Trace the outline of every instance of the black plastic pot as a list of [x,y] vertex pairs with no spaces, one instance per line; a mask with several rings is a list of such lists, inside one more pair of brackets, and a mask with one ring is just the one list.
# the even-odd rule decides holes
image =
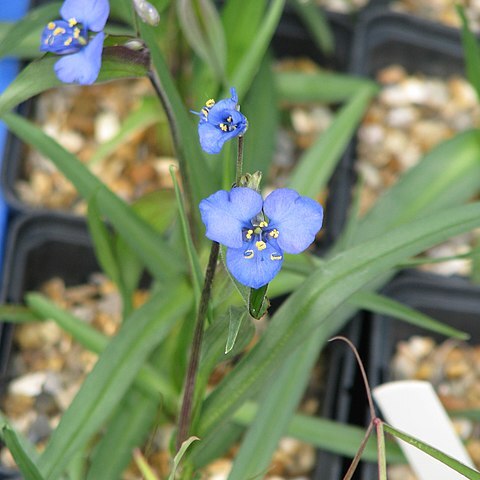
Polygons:
[[[84,223],[77,220],[65,220],[61,222],[54,216],[47,215],[24,216],[13,222],[8,234],[4,268],[1,298],[2,303],[8,302],[17,304],[22,303],[23,297],[26,292],[36,290],[46,281],[56,276],[61,276],[67,285],[72,285],[85,283],[90,273],[100,271],[93,252],[90,239]],[[0,391],[4,391],[6,384],[9,380],[7,373],[12,345],[13,324],[4,323],[0,321]],[[22,478],[19,473],[0,466],[0,480],[17,480]]]
[[[418,310],[450,326],[470,334],[471,338],[467,343],[479,345],[480,341],[480,287],[469,283],[466,279],[459,277],[442,277],[424,272],[413,270],[403,272],[386,287],[384,293],[391,298]],[[400,341],[406,340],[415,335],[430,336],[438,342],[445,340],[444,336],[434,333],[413,325],[382,315],[373,315],[371,321],[370,346],[368,368],[369,381],[372,388],[385,382],[392,380],[390,369],[391,360],[395,352],[396,346]],[[360,479],[365,480],[375,478],[377,465],[369,464],[363,464]]]

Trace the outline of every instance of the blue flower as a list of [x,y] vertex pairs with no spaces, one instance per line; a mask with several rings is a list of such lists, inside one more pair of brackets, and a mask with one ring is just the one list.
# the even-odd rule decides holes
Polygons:
[[[65,56],[56,62],[54,69],[57,76],[63,83],[77,83],[85,85],[94,83],[100,71],[104,37],[103,31],[109,14],[109,5],[108,0],[65,0],[60,10],[61,20],[49,22],[42,32],[40,50]],[[89,31],[98,33],[93,39],[89,39]]]
[[315,236],[322,226],[323,210],[320,204],[310,198],[299,195],[296,191],[289,189],[278,189],[269,194],[264,201],[259,193],[250,188],[238,187],[229,191],[221,190],[200,202],[201,217],[206,227],[206,236],[210,239],[227,246],[226,261],[227,267],[233,276],[241,283],[249,287],[257,289],[271,281],[279,271],[283,262],[284,252],[294,254],[302,252],[314,241]]
[[244,134],[248,126],[248,122],[245,116],[239,112],[238,99],[235,88],[231,87],[231,98],[223,99],[217,103],[212,99],[208,100],[200,112],[191,111],[200,117],[198,128],[200,143],[203,150],[211,154],[216,154],[220,152],[225,142],[233,138]]

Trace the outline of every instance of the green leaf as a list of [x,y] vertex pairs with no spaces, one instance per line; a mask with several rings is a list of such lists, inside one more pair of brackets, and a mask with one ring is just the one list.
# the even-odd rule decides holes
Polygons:
[[[286,435],[310,444],[322,450],[353,458],[365,434],[365,429],[361,427],[350,425],[319,417],[314,417],[296,413],[292,417],[284,433]],[[248,402],[237,411],[233,416],[232,421],[241,425],[246,426],[250,425],[257,414],[259,406],[252,402]],[[397,445],[393,442],[387,442],[387,450],[390,463],[401,463],[406,462],[403,454]],[[374,441],[369,441],[363,455],[364,460],[369,461],[376,461],[377,457],[377,451]]]
[[383,425],[382,421],[376,424],[377,434],[378,455],[379,475],[379,480],[387,480],[386,458],[385,439]]
[[352,239],[357,244],[376,237],[382,233],[422,215],[426,218],[434,212],[440,211],[469,200],[478,190],[480,182],[480,134],[478,130],[472,130],[457,135],[453,138],[438,145],[422,158],[420,163],[405,173],[392,188],[387,191],[350,233]]
[[12,455],[20,470],[25,477],[25,480],[43,480],[44,478],[33,460],[23,448],[14,430],[8,426],[4,425],[2,428],[2,436],[5,443]]
[[43,319],[30,309],[22,305],[0,305],[0,316],[1,320],[5,322],[16,323],[25,323],[43,321]]
[[156,475],[145,459],[140,450],[136,449],[133,454],[135,462],[138,468],[142,474],[145,478],[145,480],[160,480]]
[[470,334],[458,330],[434,319],[429,316],[418,311],[399,302],[379,294],[368,292],[357,292],[349,300],[355,307],[390,316],[395,318],[431,331],[439,333],[443,335],[461,340],[469,340]]
[[331,259],[309,276],[297,291],[290,296],[274,316],[267,331],[260,340],[237,365],[235,373],[222,381],[207,399],[201,416],[202,422],[199,434],[203,436],[217,426],[256,391],[285,359],[321,325],[354,293],[365,285],[387,273],[402,259],[417,253],[456,234],[470,230],[480,224],[480,204],[472,204],[466,206],[450,209],[401,226],[373,240],[357,246]]
[[116,285],[120,287],[121,279],[113,246],[112,237],[106,226],[102,220],[100,212],[97,205],[97,201],[95,195],[90,198],[88,202],[87,219],[87,223],[94,247],[96,256],[102,269],[105,273]]
[[225,354],[228,354],[233,348],[235,344],[237,337],[246,314],[245,310],[242,308],[239,312],[238,308],[231,307],[228,312],[229,314],[229,326],[228,335],[225,348]]
[[326,54],[331,55],[334,50],[334,37],[324,13],[319,7],[318,5],[311,1],[291,0],[291,2],[318,46]]
[[107,217],[118,232],[135,252],[143,261],[146,267],[156,278],[165,280],[174,278],[184,267],[176,250],[170,248],[164,240],[146,223],[139,217],[117,196],[112,192],[79,161],[77,157],[66,150],[30,122],[15,114],[5,114],[2,118],[9,128],[20,138],[34,147],[53,162],[62,173],[73,183],[80,195],[87,199],[95,195],[101,213]]
[[314,197],[325,188],[336,166],[366,110],[372,97],[377,90],[369,84],[358,90],[352,98],[336,115],[334,120],[328,128],[302,156],[299,160],[289,179],[288,186],[303,195]]
[[53,2],[32,9],[20,20],[14,23],[2,37],[0,44],[0,58],[8,55],[14,56],[17,48],[23,44],[24,40],[28,37],[32,30],[38,30],[36,51],[39,51],[40,43],[40,33],[47,22],[53,18],[57,18],[59,10],[62,4],[61,2]]
[[256,319],[260,319],[267,311],[270,305],[270,303],[266,294],[268,287],[268,283],[258,289],[251,288],[248,299],[249,301],[249,312],[252,317]]
[[[62,309],[46,298],[42,295],[37,293],[30,293],[26,295],[25,299],[31,310],[43,320],[53,320],[58,326],[71,335],[79,343],[92,352],[99,354],[106,348],[110,340],[108,337],[84,322],[69,312]],[[170,408],[176,403],[176,394],[171,385],[162,377],[148,363],[141,368],[136,381],[136,385],[155,399],[162,395],[165,399],[165,404]]]
[[[260,67],[261,63],[269,45],[282,14],[285,0],[273,0],[270,4],[267,12],[263,19],[255,37],[249,46],[248,50],[237,65],[229,80],[229,84],[236,87],[239,98],[241,98],[245,95]],[[228,96],[228,92],[225,92],[224,97]]]
[[221,13],[221,16],[224,27],[224,31],[229,33],[226,37],[227,52],[227,73],[231,74],[257,36],[266,6],[266,0],[233,0],[225,3]]
[[181,460],[185,454],[187,450],[194,441],[196,441],[200,440],[198,437],[192,436],[186,440],[182,443],[181,447],[177,453],[174,458],[174,463],[173,468],[168,478],[168,480],[174,480],[175,478],[176,471],[179,465]]
[[226,57],[226,42],[225,33],[217,11],[211,0],[179,0],[176,2],[177,8],[177,13],[183,33],[189,42],[190,47],[207,63],[217,78],[221,80],[225,79]]
[[461,33],[462,43],[464,51],[466,63],[466,70],[467,78],[474,88],[477,94],[477,96],[480,100],[480,48],[475,35],[470,28],[463,6],[456,4],[455,7],[460,18],[462,25]]
[[83,446],[102,426],[131,385],[139,370],[151,352],[168,334],[172,328],[191,306],[186,285],[172,285],[152,296],[150,300],[129,317],[120,331],[111,341],[100,356],[95,366],[86,379],[70,406],[64,413],[39,461],[40,471],[48,478],[55,478],[62,472],[77,450]]
[[465,465],[455,459],[433,447],[397,429],[385,423],[383,425],[385,431],[398,438],[404,441],[450,467],[454,470],[460,473],[470,480],[480,480],[480,473]]
[[90,466],[86,480],[118,480],[131,461],[131,453],[135,447],[140,446],[146,439],[155,418],[159,398],[147,397],[137,390],[131,390],[122,400],[109,423],[105,433],[95,448],[90,461]]
[[373,91],[376,87],[375,83],[367,79],[344,74],[323,71],[315,72],[285,71],[279,71],[275,73],[275,81],[279,99],[286,102],[310,104],[311,102],[334,103],[343,102],[350,99],[365,88],[371,88]]
[[[241,105],[241,109],[248,119],[249,123],[249,127],[248,131],[244,137],[244,163],[243,168],[244,172],[252,173],[256,171],[267,172],[272,161],[276,145],[279,122],[279,111],[277,107],[278,101],[276,87],[274,80],[270,55],[267,54],[262,62],[258,73],[255,77],[244,103]],[[260,97],[263,101],[257,101]]]

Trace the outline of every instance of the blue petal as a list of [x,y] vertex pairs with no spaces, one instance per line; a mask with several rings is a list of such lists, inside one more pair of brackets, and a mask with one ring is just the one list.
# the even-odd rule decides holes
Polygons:
[[98,76],[101,66],[101,59],[104,35],[102,31],[92,39],[87,46],[77,53],[66,56],[57,61],[54,67],[56,75],[62,82],[69,83],[78,83],[84,85],[89,85],[94,83]]
[[209,197],[201,201],[199,206],[202,220],[206,227],[206,234],[207,238],[220,243],[228,247],[237,248],[241,247],[243,243],[243,238],[242,229],[251,226],[251,219],[257,215],[262,210],[262,198],[260,194],[252,189],[239,187],[233,189],[229,192],[221,190],[213,194]]
[[299,253],[306,249],[314,240],[315,236],[322,226],[323,216],[323,211],[322,206],[315,201],[307,197],[300,196],[296,191],[289,189],[278,189],[269,194],[264,202],[264,212],[269,219],[269,228],[277,228],[279,232],[278,243],[279,247],[284,251],[288,253]]
[[218,127],[208,122],[201,119],[198,126],[198,130],[200,145],[204,151],[210,154],[219,154],[223,146],[223,145],[227,139],[224,132]]
[[[253,241],[240,248],[231,248],[227,249],[226,260],[227,268],[236,279],[242,284],[252,288],[258,288],[270,282],[277,274],[280,270],[283,263],[283,254],[271,244],[267,242],[265,249],[260,251],[255,246],[255,242]],[[273,261],[272,256],[278,258]]]
[[61,17],[67,20],[74,19],[89,29],[95,32],[100,32],[104,28],[109,15],[109,4],[108,0],[65,0],[60,10]]

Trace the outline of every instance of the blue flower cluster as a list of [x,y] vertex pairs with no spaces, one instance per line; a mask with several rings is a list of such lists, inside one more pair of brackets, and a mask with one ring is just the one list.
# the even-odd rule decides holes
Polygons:
[[239,111],[237,94],[235,88],[231,88],[231,98],[223,99],[217,103],[212,99],[208,100],[200,112],[192,112],[201,117],[198,126],[198,130],[201,147],[206,152],[212,154],[218,154],[221,150],[225,142],[239,136],[243,135],[249,126],[246,117]]
[[[109,15],[109,5],[108,0],[65,0],[60,10],[61,19],[49,22],[42,33],[40,50],[65,56],[56,62],[54,69],[57,76],[63,83],[77,83],[85,85],[94,83],[98,76],[100,69],[104,38],[103,30]],[[97,33],[91,40],[89,37],[89,31]]]
[[206,227],[206,236],[210,239],[227,246],[226,261],[227,267],[233,276],[241,283],[249,287],[257,289],[270,282],[281,269],[285,253],[297,254],[305,250],[314,240],[322,225],[323,217],[323,210],[320,204],[310,198],[299,195],[296,191],[286,188],[275,190],[263,200],[257,191],[244,187],[238,187],[229,191],[221,190],[200,202],[201,217]]

